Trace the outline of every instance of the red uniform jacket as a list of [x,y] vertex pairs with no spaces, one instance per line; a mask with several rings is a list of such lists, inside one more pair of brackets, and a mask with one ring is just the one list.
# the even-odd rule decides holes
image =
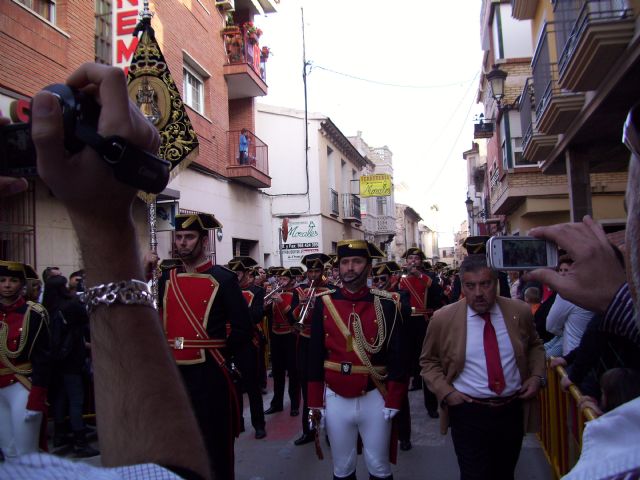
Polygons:
[[420,273],[419,276],[409,275],[401,278],[399,286],[399,290],[404,290],[408,292],[410,297],[410,303],[412,310],[412,315],[424,315],[428,313],[433,313],[427,310],[426,303],[426,297],[427,291],[431,285],[432,279],[427,275]]

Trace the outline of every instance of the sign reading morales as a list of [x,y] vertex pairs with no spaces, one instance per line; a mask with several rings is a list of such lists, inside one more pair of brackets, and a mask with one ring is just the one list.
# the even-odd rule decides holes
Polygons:
[[375,197],[390,196],[392,189],[392,177],[387,174],[376,174],[372,175],[360,176],[360,197],[364,198],[367,197]]
[[315,217],[305,218],[289,219],[287,240],[282,243],[283,260],[285,267],[294,266],[299,266],[303,256],[312,253],[316,253],[320,251],[320,238],[321,240],[319,218]]

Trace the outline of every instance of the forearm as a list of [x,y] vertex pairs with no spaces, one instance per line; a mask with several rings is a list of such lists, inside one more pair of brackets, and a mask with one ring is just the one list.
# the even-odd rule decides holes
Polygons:
[[[114,304],[108,307],[101,306],[91,316],[92,349],[98,423],[103,462],[107,467],[149,462],[189,468],[208,479],[209,469],[203,443],[187,396],[175,364],[169,353],[157,312],[147,307]],[[135,231],[130,224],[96,233],[95,227],[87,236],[85,226],[74,222],[78,231],[89,286],[115,281],[142,278],[142,268],[138,253]],[[174,438],[180,438],[181,442],[173,442]]]

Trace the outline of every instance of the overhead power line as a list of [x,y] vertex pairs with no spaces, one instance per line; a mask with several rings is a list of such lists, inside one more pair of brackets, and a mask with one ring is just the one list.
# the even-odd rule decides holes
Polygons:
[[346,77],[351,79],[365,82],[379,85],[398,88],[421,89],[431,89],[444,88],[466,84],[469,80],[464,80],[448,84],[436,85],[420,85],[398,84],[389,82],[385,82],[377,80],[368,79],[347,73],[341,72],[325,67],[318,65],[312,65],[312,69],[319,69],[327,72]]

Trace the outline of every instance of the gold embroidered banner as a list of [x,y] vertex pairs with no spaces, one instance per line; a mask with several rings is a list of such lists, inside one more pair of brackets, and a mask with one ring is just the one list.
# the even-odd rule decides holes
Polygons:
[[171,180],[197,157],[199,143],[183,102],[158,43],[149,18],[143,18],[136,28],[134,35],[143,31],[133,56],[128,72],[128,87],[129,95],[143,113],[157,128],[161,138],[161,143],[158,153],[159,157],[171,162]]

